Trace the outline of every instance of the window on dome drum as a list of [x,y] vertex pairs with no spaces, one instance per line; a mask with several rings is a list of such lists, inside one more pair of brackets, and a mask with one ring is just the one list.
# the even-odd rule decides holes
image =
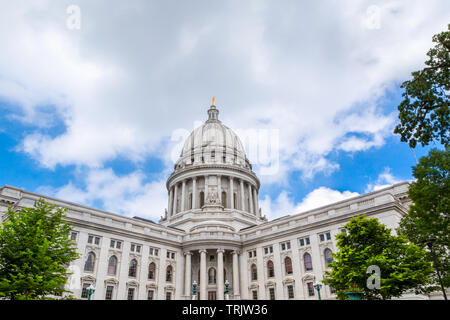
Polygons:
[[135,288],[128,288],[127,300],[134,300],[134,296]]
[[289,299],[293,299],[294,297],[294,290],[293,285],[288,285],[287,287],[288,297]]
[[333,258],[331,256],[332,251],[328,248],[327,247],[324,251],[325,264],[327,267],[329,263],[330,264],[333,260]]
[[151,262],[149,265],[148,275],[148,279],[150,280],[154,280],[155,279],[155,275],[156,267],[155,263]]
[[216,282],[216,270],[214,268],[210,268],[208,274],[209,280],[209,284],[215,284]]
[[275,291],[273,287],[272,287],[270,288],[269,289],[269,294],[270,300],[275,300]]
[[129,270],[128,276],[131,277],[136,277],[137,267],[137,260],[135,259],[133,259],[130,261]]
[[257,268],[255,264],[254,263],[251,267],[251,277],[252,281],[256,281],[257,279]]
[[116,274],[117,266],[117,257],[113,255],[109,258],[108,267],[108,274],[110,275],[114,275]]
[[86,263],[85,261],[84,271],[88,272],[92,272],[94,271],[95,259],[95,254],[93,252],[89,252],[87,256]]
[[257,290],[252,290],[252,294],[253,300],[258,300],[258,297]]
[[227,195],[225,191],[223,191],[221,196],[222,204],[224,208],[227,208]]
[[313,270],[312,263],[311,255],[309,253],[305,253],[303,257],[304,261],[304,266],[306,271],[310,271]]
[[154,292],[153,290],[149,290],[148,293],[147,300],[154,300]]
[[203,207],[205,203],[205,196],[204,191],[201,191],[200,194],[200,207]]
[[274,277],[274,265],[272,261],[270,259],[267,263],[268,275],[269,278]]
[[114,286],[108,286],[106,287],[105,300],[112,300],[112,296],[114,288]]
[[308,282],[307,285],[308,291],[308,295],[310,296],[314,296],[315,294],[314,289],[313,282]]
[[285,260],[285,268],[286,274],[292,274],[293,272],[292,265],[292,261],[290,257],[286,257]]
[[193,197],[192,193],[189,193],[189,210],[193,208]]
[[233,201],[234,203],[233,204],[233,208],[236,209],[237,209],[237,193],[234,193]]
[[166,270],[166,282],[172,282],[173,269],[172,266],[169,265]]

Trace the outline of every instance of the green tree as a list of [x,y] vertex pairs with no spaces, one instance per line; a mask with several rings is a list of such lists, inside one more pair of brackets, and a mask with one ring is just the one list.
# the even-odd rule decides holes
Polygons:
[[411,184],[408,194],[413,203],[410,207],[408,214],[403,216],[399,227],[399,232],[405,235],[410,241],[423,248],[427,247],[423,241],[430,238],[436,239],[433,245],[433,249],[443,280],[444,287],[450,287],[450,253],[448,249],[450,242],[449,231],[450,223],[450,182],[449,178],[450,166],[450,147],[447,147],[445,151],[441,151],[434,149],[430,151],[428,156],[421,158],[419,164],[413,168],[413,175],[417,180]]
[[[358,290],[364,291],[364,299],[387,299],[400,296],[406,291],[414,289],[417,293],[423,291],[429,277],[433,271],[431,263],[426,258],[426,252],[415,245],[407,242],[406,237],[391,235],[391,230],[374,218],[367,218],[362,215],[353,218],[345,225],[346,233],[341,233],[336,236],[338,252],[332,255],[335,260],[330,264],[331,270],[326,272],[323,282],[335,288],[338,299],[348,299],[344,292]],[[371,289],[367,287],[368,278],[372,275],[366,272],[369,266],[376,266],[380,268],[380,287]]]
[[0,225],[0,297],[11,299],[44,299],[52,295],[60,295],[65,291],[64,286],[70,273],[67,268],[70,262],[78,258],[74,244],[69,238],[70,226],[67,222],[63,221],[66,209],[60,208],[45,202],[42,198],[35,202],[34,208],[23,208],[19,210],[15,210],[9,207],[6,213],[6,221]]
[[411,148],[414,148],[419,141],[424,147],[434,140],[439,141],[443,146],[448,146],[450,137],[449,128],[449,121],[450,117],[449,106],[450,82],[450,24],[448,30],[434,36],[432,41],[437,44],[427,52],[428,59],[425,63],[426,67],[421,70],[412,73],[413,79],[402,83],[401,88],[405,89],[402,95],[404,99],[398,107],[400,123],[394,128],[394,133],[401,135],[401,141],[408,142]]

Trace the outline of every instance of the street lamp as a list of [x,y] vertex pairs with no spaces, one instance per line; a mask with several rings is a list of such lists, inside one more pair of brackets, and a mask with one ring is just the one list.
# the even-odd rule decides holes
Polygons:
[[426,239],[425,242],[430,250],[431,255],[433,260],[434,268],[435,266],[436,271],[440,284],[444,297],[445,300],[447,300],[447,298],[444,286],[443,285],[439,270],[436,261],[432,247],[436,239],[432,238],[428,238],[430,239]]
[[225,282],[225,299],[228,300],[229,300],[229,282],[227,279]]
[[192,291],[192,300],[196,300],[197,292],[197,283],[194,279],[193,285],[191,286],[193,286]]
[[88,300],[92,300],[91,299],[92,294],[95,292],[95,289],[93,285],[91,283],[89,287],[88,287],[86,291],[87,291],[88,296]]
[[321,300],[320,289],[321,291],[322,284],[318,281],[317,280],[314,284],[314,288],[317,290],[318,294],[318,300]]

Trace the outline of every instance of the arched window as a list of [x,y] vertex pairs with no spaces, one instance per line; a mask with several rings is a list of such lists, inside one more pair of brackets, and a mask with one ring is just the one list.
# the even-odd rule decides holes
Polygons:
[[251,267],[251,277],[252,281],[256,281],[257,279],[257,268],[255,264],[254,263]]
[[290,257],[286,257],[285,260],[285,270],[286,274],[291,274],[293,273],[292,266],[292,261]]
[[136,277],[137,267],[137,261],[136,259],[132,259],[130,262],[129,268],[129,272],[128,276],[131,277]]
[[227,208],[227,195],[225,191],[223,191],[221,196],[222,206],[225,208]]
[[89,252],[85,263],[84,270],[85,271],[89,272],[93,272],[94,271],[95,259],[95,254],[93,252]]
[[172,282],[173,269],[172,266],[169,265],[166,270],[166,281],[168,282]]
[[309,253],[305,253],[303,257],[304,258],[304,262],[305,270],[308,271],[312,270],[313,269],[312,266],[312,262],[311,255]]
[[274,277],[274,265],[272,261],[270,259],[267,263],[268,275],[269,278]]
[[200,208],[204,206],[205,202],[205,196],[204,191],[201,191],[200,194]]
[[116,274],[117,266],[117,259],[114,255],[109,258],[108,267],[108,274],[110,275],[114,275]]
[[214,268],[210,268],[208,273],[209,283],[210,284],[215,284],[216,282],[216,270]]
[[331,256],[332,251],[328,248],[327,247],[324,251],[325,264],[326,266],[333,261],[333,258]]
[[148,274],[148,278],[149,280],[153,280],[155,279],[155,275],[156,267],[155,263],[151,262],[149,265]]

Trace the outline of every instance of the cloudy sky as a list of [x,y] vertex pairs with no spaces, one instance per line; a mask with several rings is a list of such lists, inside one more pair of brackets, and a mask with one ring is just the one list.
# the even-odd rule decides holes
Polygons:
[[[397,120],[397,107],[401,99],[400,84],[423,65],[434,34],[444,31],[450,20],[450,1],[405,1],[232,1],[64,0],[14,1],[0,0],[0,186],[9,185],[130,216],[138,215],[158,221],[168,203],[165,183],[187,134],[204,121],[213,95],[220,112],[220,120],[241,135],[262,184],[259,197],[263,213],[270,219],[299,212],[375,190],[394,183],[412,179],[411,166],[415,164],[413,152],[392,133]],[[270,144],[270,165],[259,152],[250,152],[252,132],[260,136],[257,151]],[[416,147],[416,157],[426,154],[428,149]]]

